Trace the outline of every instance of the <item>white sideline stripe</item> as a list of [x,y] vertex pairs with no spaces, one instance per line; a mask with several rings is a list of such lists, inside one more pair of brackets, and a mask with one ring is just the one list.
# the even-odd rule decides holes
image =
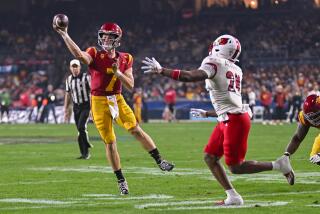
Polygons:
[[[272,193],[263,193],[248,195],[243,195],[241,196],[245,199],[247,198],[258,197],[266,197],[273,196],[288,195],[292,195],[309,194],[320,193],[320,190],[315,190],[317,191],[309,191],[293,192],[288,192]],[[212,200],[220,200],[221,198],[216,197],[214,198],[209,198]],[[202,198],[191,198],[189,199],[198,200],[205,200]],[[247,201],[249,200],[244,200]]]
[[[185,176],[198,176],[203,179],[208,180],[215,180],[210,174],[209,169],[184,168],[180,168],[174,169],[174,171],[169,173],[163,172],[156,167],[152,168],[144,167],[129,167],[124,170],[128,174],[152,175],[161,176],[174,176],[178,175]],[[273,172],[271,173],[266,173],[243,175],[232,175],[228,174],[230,181],[244,180],[248,182],[252,182],[257,183],[257,182],[272,183],[286,183],[284,176],[278,172]],[[49,167],[33,168],[29,168],[30,170],[43,171],[51,171],[74,172],[86,172],[111,173],[113,172],[110,167],[98,166],[91,166],[87,167],[77,167],[79,168],[72,167],[68,168],[64,167]],[[316,185],[320,185],[320,182],[318,182],[312,177],[320,177],[320,172],[299,172],[299,171],[295,173],[296,175],[296,183],[309,184]],[[134,180],[139,178],[133,177]],[[143,177],[140,179],[144,179],[147,177]]]
[[125,196],[112,197],[104,198],[95,198],[95,200],[122,200],[120,201],[125,200],[140,200],[157,199],[170,199],[174,198],[173,196],[165,195],[159,195],[153,194],[155,195],[151,194],[153,195],[139,196],[134,196],[130,197],[129,195],[129,197]]
[[135,208],[140,209],[142,209],[152,207],[158,207],[167,206],[184,205],[200,204],[204,204],[213,203],[213,200],[196,201],[191,200],[189,201],[172,202],[155,203],[150,203],[139,205],[135,205]]
[[290,192],[274,193],[266,193],[256,194],[245,196],[244,197],[246,198],[255,197],[259,196],[257,197],[272,196],[287,195],[292,195],[307,194],[320,193],[320,190],[316,190],[318,191],[308,191],[294,192]]
[[315,207],[320,207],[320,204],[314,204],[310,205],[306,205],[306,206]]
[[48,208],[52,208],[52,206],[32,206],[28,207],[4,207],[0,208],[0,210],[18,210],[33,209],[39,209]]
[[[208,169],[188,168],[177,168],[173,171],[169,173],[163,172],[156,167],[152,168],[144,167],[129,167],[125,169],[126,173],[138,174],[163,175],[208,175],[209,178],[210,172]],[[30,170],[43,171],[56,171],[69,172],[73,171],[78,172],[92,172],[109,173],[113,173],[111,167],[97,166],[90,166],[88,167],[76,167],[78,168],[73,167],[67,168],[69,167],[45,167],[29,168]],[[265,180],[283,178],[282,174],[278,172],[274,172],[270,173],[265,173],[245,175],[228,175],[234,179],[248,179],[248,178]],[[296,175],[299,179],[303,177],[305,178],[314,177],[312,176],[318,177],[320,176],[320,172],[304,172],[296,171]]]
[[157,209],[156,207],[156,210],[198,210],[215,209],[231,209],[246,208],[250,208],[258,206],[263,207],[281,206],[284,206],[288,204],[288,202],[285,202],[280,201],[276,202],[266,202],[251,204],[242,205],[238,206],[201,206],[195,207],[197,206],[191,207],[176,207],[168,208],[162,209],[164,208]]
[[[135,205],[135,208],[140,209],[142,209],[150,207],[172,206],[179,205],[198,204],[203,204],[212,203],[216,200],[222,199],[220,198],[210,198],[210,200],[206,200],[202,198],[193,198],[191,199],[196,199],[198,200],[183,201],[173,202],[153,203],[148,203],[140,205]],[[250,195],[243,196],[243,198],[259,197],[285,195],[294,195],[307,194],[320,193],[320,189],[319,191],[311,191],[293,192],[273,193],[265,193]],[[245,200],[245,202],[254,202],[256,201],[249,200]],[[316,206],[320,206],[320,205],[316,205]]]
[[112,194],[82,194],[83,197],[115,197],[118,195]]
[[0,199],[0,202],[15,203],[24,203],[41,204],[55,204],[59,205],[64,204],[70,204],[74,202],[68,202],[52,200],[40,199],[34,199],[18,198],[7,198],[5,199]]
[[71,180],[49,180],[51,181],[47,180],[49,181],[38,181],[36,182],[32,181],[34,182],[29,181],[31,182],[27,181],[18,182],[10,183],[1,183],[0,186],[15,185],[36,185],[40,184],[55,183],[59,183],[68,182]]

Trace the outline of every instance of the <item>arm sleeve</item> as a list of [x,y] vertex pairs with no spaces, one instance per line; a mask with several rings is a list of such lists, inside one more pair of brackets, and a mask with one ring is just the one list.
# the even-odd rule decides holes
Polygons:
[[70,88],[68,82],[69,77],[67,77],[66,81],[65,85],[66,83],[66,86],[65,91],[68,92],[70,91]]
[[212,59],[208,56],[209,57],[207,57],[202,61],[201,65],[198,69],[198,70],[202,70],[205,71],[208,76],[209,80],[210,79],[214,78],[217,72],[217,63]]

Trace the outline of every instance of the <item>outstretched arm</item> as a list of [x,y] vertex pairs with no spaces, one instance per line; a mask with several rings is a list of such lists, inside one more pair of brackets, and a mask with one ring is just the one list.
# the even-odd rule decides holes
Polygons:
[[53,25],[54,30],[60,34],[69,50],[73,56],[80,60],[83,63],[89,65],[93,60],[91,56],[86,52],[81,50],[78,45],[74,42],[68,34],[67,32],[67,28],[62,29],[57,27],[54,22]]
[[154,58],[150,59],[147,57],[141,62],[145,65],[141,67],[144,71],[144,73],[153,73],[160,74],[167,77],[171,78],[175,80],[185,82],[189,82],[202,81],[208,78],[208,74],[204,71],[199,69],[188,71],[176,69],[163,68]]
[[290,155],[294,154],[300,145],[302,141],[303,141],[309,130],[310,126],[304,125],[300,123],[299,124],[296,131],[286,149],[286,153],[290,153],[287,155]]
[[200,118],[214,117],[218,117],[217,112],[216,114],[215,110],[211,110],[207,111],[202,109],[191,108],[190,111],[190,112],[193,117]]

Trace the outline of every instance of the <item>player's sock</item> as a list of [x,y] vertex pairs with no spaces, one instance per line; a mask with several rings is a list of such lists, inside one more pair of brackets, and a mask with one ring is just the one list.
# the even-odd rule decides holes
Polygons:
[[160,164],[162,159],[161,160],[161,156],[157,148],[154,149],[150,151],[149,150],[149,154],[153,157],[157,164]]
[[271,169],[275,170],[280,171],[280,164],[277,162],[276,161],[272,161],[272,166],[273,168]]
[[227,195],[227,197],[232,197],[239,196],[239,195],[235,189],[233,188],[225,191]]
[[118,182],[122,182],[126,180],[125,179],[122,173],[121,169],[114,171],[115,174],[118,180]]

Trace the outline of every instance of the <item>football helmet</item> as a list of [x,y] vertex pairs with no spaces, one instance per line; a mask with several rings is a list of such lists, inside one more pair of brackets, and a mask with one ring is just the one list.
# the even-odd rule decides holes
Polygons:
[[[122,36],[122,31],[120,27],[115,23],[106,23],[104,24],[103,24],[98,32],[98,45],[102,47],[103,49],[103,50],[107,51],[111,50],[120,46],[120,40]],[[107,37],[103,36],[106,35],[107,35]]]
[[312,125],[318,127],[320,124],[320,96],[315,95],[317,94],[311,94],[313,95],[309,95],[305,100],[303,104],[303,114],[306,120]]
[[212,43],[210,44],[209,49],[209,55],[216,55],[219,57],[233,61],[233,62],[238,61],[240,61],[236,58],[238,58],[241,52],[241,45],[238,39],[230,35],[221,35]]

